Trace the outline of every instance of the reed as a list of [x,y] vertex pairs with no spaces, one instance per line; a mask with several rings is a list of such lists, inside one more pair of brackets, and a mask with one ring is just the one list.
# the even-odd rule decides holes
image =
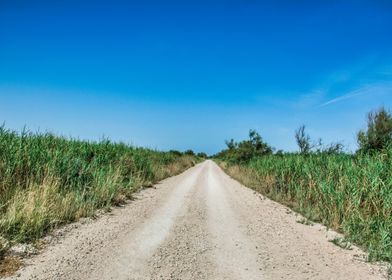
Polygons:
[[361,154],[356,155],[315,153],[304,155],[298,154],[268,155],[256,158],[247,163],[239,164],[231,164],[223,162],[221,164],[230,175],[239,180],[247,186],[273,199],[289,206],[301,213],[311,220],[321,222],[329,227],[344,233],[347,239],[367,249],[369,253],[369,260],[381,260],[392,261],[392,149],[388,149],[383,152],[371,155]]
[[90,142],[59,137],[49,133],[32,133],[25,130],[20,133],[9,130],[2,126],[0,130],[0,255],[5,252],[10,245],[19,242],[31,242],[42,236],[47,232],[60,225],[74,221],[80,218],[93,215],[97,209],[108,208],[113,205],[122,203],[131,197],[134,192],[144,186],[148,186],[162,179],[179,173],[195,163],[196,158],[192,156],[170,152],[162,152],[130,146],[122,143],[113,143],[108,140],[104,140],[97,142]]

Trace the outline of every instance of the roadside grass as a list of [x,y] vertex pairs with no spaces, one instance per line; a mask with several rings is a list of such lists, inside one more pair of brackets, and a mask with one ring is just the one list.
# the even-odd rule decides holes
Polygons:
[[82,217],[92,216],[97,209],[107,209],[111,206],[123,203],[132,196],[134,192],[145,186],[149,186],[167,177],[175,175],[192,166],[197,161],[197,157],[169,152],[160,152],[148,149],[134,147],[121,143],[113,143],[107,140],[96,142],[90,142],[59,137],[49,133],[40,134],[25,131],[19,133],[6,129],[3,125],[0,129],[0,262],[8,248],[14,244],[22,242],[32,242],[43,236],[47,232],[63,224],[75,221]]
[[313,224],[309,219],[303,218],[299,220],[296,222],[304,225],[312,226]]
[[20,259],[13,257],[6,256],[5,258],[0,261],[0,277],[7,277],[11,276],[20,268],[21,264],[21,263]]
[[330,241],[330,242],[343,249],[348,250],[352,250],[351,243],[344,238],[341,238],[337,237],[331,240]]
[[219,161],[220,165],[233,177],[252,189],[286,205],[300,213],[309,220],[320,222],[328,227],[344,234],[347,242],[355,243],[368,251],[370,261],[382,260],[392,262],[392,148],[384,152],[371,155],[326,154],[318,153],[303,155],[299,154],[269,155],[256,158],[247,163],[237,164]]

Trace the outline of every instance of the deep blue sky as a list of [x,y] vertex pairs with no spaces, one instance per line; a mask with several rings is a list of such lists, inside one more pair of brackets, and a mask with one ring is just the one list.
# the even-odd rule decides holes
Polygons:
[[244,139],[250,128],[257,129],[267,142],[278,149],[295,150],[294,129],[305,123],[312,138],[322,137],[325,141],[343,141],[351,150],[356,148],[355,133],[365,125],[365,116],[367,112],[382,105],[392,109],[392,1],[255,1],[25,1],[13,1],[1,0],[0,7],[0,121],[5,121],[8,128],[21,129],[25,124],[33,130],[50,131],[63,135],[88,139],[99,139],[104,135],[112,139],[160,149],[191,149],[213,153],[224,147],[224,140],[229,138]]

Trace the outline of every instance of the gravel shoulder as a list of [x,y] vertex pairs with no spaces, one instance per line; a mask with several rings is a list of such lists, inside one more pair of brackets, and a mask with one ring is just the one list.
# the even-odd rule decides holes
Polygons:
[[57,232],[51,242],[37,255],[24,259],[25,265],[15,276],[7,279],[268,279],[386,279],[386,268],[380,265],[364,262],[365,253],[353,245],[350,250],[343,249],[328,241],[339,235],[318,224],[308,225],[297,223],[302,217],[294,213],[287,208],[262,196],[245,187],[227,175],[212,161],[205,161],[177,176],[165,180],[151,188],[142,191],[136,195],[135,200],[123,207],[117,208],[95,220],[88,220],[70,225]]

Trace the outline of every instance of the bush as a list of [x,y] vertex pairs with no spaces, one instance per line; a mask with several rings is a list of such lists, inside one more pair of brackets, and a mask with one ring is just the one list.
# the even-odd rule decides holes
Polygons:
[[295,138],[300,151],[300,153],[304,154],[309,153],[312,148],[312,146],[310,143],[310,136],[305,133],[305,125],[301,125],[295,132]]
[[230,141],[226,141],[227,149],[220,152],[214,157],[219,157],[234,163],[249,162],[252,158],[265,155],[272,154],[273,148],[263,141],[263,140],[259,133],[254,130],[249,130],[249,139],[236,143],[232,138]]
[[305,125],[301,125],[295,132],[295,137],[297,144],[299,148],[299,153],[301,154],[318,153],[335,154],[342,153],[344,148],[343,144],[339,142],[333,143],[327,144],[329,145],[324,145],[322,139],[320,138],[316,141],[311,141],[311,139],[309,135],[305,133]]
[[190,156],[194,156],[195,154],[193,150],[189,149],[190,150],[187,150],[183,153]]
[[176,156],[181,156],[182,154],[183,153],[177,150],[171,150],[168,152]]
[[392,144],[392,117],[390,112],[386,111],[384,107],[382,107],[376,111],[368,113],[367,129],[359,132],[357,136],[357,140],[359,145],[359,152],[368,153],[372,153],[384,150]]
[[198,157],[206,159],[204,158],[208,158],[208,155],[207,154],[203,152],[199,152],[197,155]]

